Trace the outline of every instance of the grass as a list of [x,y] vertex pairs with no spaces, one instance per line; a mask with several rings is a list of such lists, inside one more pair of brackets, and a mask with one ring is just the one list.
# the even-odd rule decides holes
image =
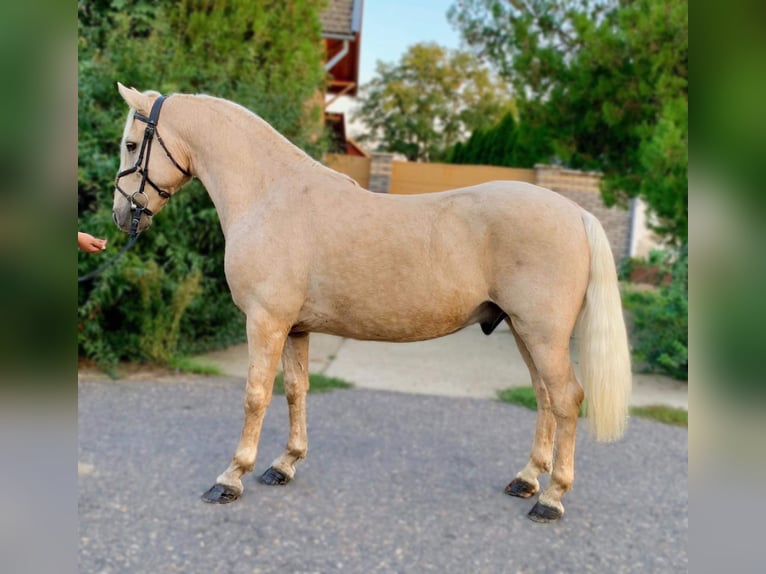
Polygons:
[[[684,409],[664,406],[660,405],[651,405],[653,406],[635,407],[631,407],[630,410],[631,415],[660,422],[666,424],[688,428],[688,411]],[[530,386],[523,386],[498,391],[497,396],[500,401],[518,405],[533,410],[537,410],[537,404],[534,389]],[[581,406],[580,416],[583,416],[583,409]]]
[[[522,386],[501,390],[497,392],[498,398],[503,402],[520,405],[532,410],[537,410],[537,405],[536,398],[533,387],[529,386]],[[581,404],[579,416],[584,416],[584,408]]]
[[[173,357],[169,364],[171,368],[181,372],[213,376],[220,376],[224,374],[218,366],[185,356]],[[318,393],[328,392],[337,389],[345,389],[350,388],[354,385],[343,380],[319,374],[310,374],[309,378],[310,384],[309,392]],[[274,394],[285,394],[283,373],[279,372],[275,379],[274,390]]]
[[650,405],[652,406],[632,407],[630,411],[632,415],[653,420],[667,424],[688,428],[688,411],[681,408],[676,408],[659,405]]
[[[309,375],[310,388],[309,386],[309,392],[314,393],[320,393],[329,392],[335,389],[347,389],[352,387],[352,384],[340,379],[319,374],[313,373]],[[283,373],[279,372],[276,377],[274,387],[274,394],[285,394]]]
[[177,371],[196,374],[212,376],[219,376],[223,374],[222,370],[218,366],[186,356],[175,356],[169,362],[169,367]]
[[537,410],[537,405],[536,398],[533,387],[529,386],[522,386],[501,390],[496,393],[500,401],[525,407],[531,410]]

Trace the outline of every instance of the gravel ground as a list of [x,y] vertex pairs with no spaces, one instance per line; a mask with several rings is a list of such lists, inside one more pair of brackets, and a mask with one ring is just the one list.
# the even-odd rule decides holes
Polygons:
[[387,573],[680,572],[688,570],[687,430],[633,418],[626,437],[616,444],[596,444],[584,428],[579,429],[575,488],[565,497],[566,515],[557,524],[536,524],[524,516],[535,502],[504,496],[503,487],[526,462],[534,428],[534,413],[515,406],[482,399],[452,398],[357,389],[308,396],[309,455],[288,487],[266,487],[255,480],[280,453],[287,436],[287,412],[284,397],[275,397],[265,420],[256,472],[245,477],[243,498],[230,505],[206,505],[199,498],[229,462],[242,424],[242,379],[183,375],[159,380],[79,381],[79,461],[80,571],[84,573],[217,573],[316,572]]

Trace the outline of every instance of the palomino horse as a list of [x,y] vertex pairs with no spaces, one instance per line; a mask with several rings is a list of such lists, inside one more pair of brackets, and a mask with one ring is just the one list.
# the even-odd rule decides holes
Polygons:
[[[202,498],[208,502],[229,503],[243,494],[242,475],[254,469],[260,433],[281,356],[290,424],[286,448],[260,479],[268,485],[285,484],[295,476],[295,466],[307,453],[306,406],[309,333],[318,332],[365,340],[418,341],[446,335],[478,322],[488,335],[503,319],[507,322],[530,372],[539,406],[534,441],[528,462],[510,483],[505,493],[526,498],[539,492],[538,475],[552,471],[551,481],[528,516],[539,521],[557,520],[565,512],[560,498],[572,487],[575,437],[579,406],[586,397],[590,424],[597,440],[616,440],[625,430],[631,375],[628,347],[613,257],[603,229],[593,215],[556,193],[527,183],[500,181],[433,194],[398,196],[368,192],[349,178],[314,161],[255,114],[231,102],[203,95],[174,95],[166,99],[155,92],[142,93],[119,85],[119,91],[130,107],[121,147],[121,162],[114,202],[114,220],[121,229],[135,234],[149,227],[153,217],[192,176],[200,179],[215,204],[226,240],[225,269],[233,300],[246,315],[249,359],[244,405],[244,426],[231,463]],[[570,339],[576,325],[583,390],[575,376],[570,356]],[[163,151],[150,154],[155,139]]]

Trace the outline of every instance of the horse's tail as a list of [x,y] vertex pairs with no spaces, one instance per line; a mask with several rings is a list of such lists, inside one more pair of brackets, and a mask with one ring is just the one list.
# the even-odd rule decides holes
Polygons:
[[619,439],[624,433],[627,421],[632,378],[629,349],[615,265],[607,237],[599,221],[591,214],[583,210],[583,220],[590,248],[590,276],[585,298],[576,326],[576,338],[578,343],[580,372],[585,392],[586,406],[589,425],[598,441],[613,441]]

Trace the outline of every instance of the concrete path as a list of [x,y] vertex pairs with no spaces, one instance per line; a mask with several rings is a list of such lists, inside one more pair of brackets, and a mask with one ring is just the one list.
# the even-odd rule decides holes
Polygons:
[[[487,338],[476,325],[445,337],[417,343],[388,343],[359,341],[321,334],[312,334],[310,345],[310,370],[346,380],[361,388],[456,397],[495,398],[498,390],[530,384],[529,373],[517,349],[510,330],[504,325]],[[688,409],[688,384],[658,375],[634,374],[632,404],[637,406],[664,405]],[[198,359],[218,366],[224,374],[244,378],[247,372],[248,358],[245,344],[202,355]]]

